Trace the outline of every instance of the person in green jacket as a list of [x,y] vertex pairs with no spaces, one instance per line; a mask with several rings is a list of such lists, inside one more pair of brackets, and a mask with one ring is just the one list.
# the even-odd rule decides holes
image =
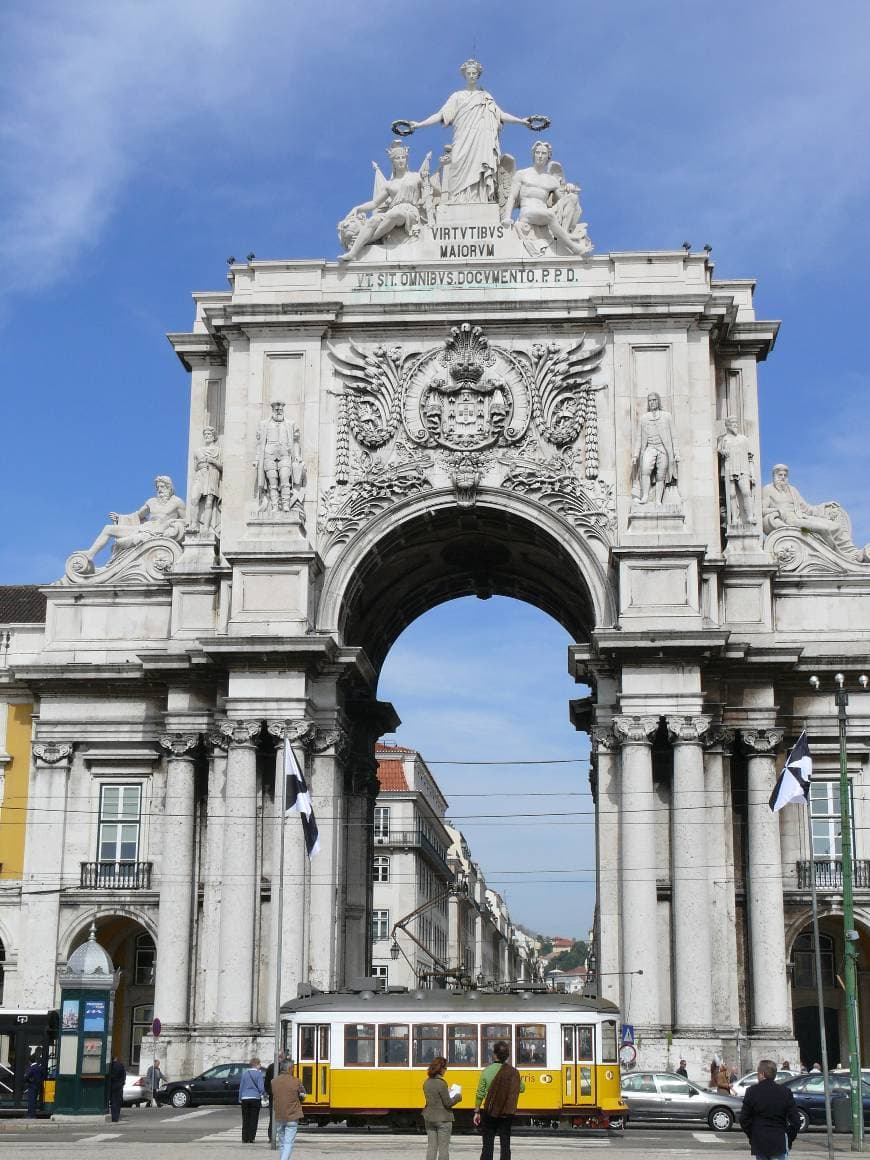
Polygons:
[[495,1136],[498,1135],[500,1146],[500,1160],[511,1160],[510,1134],[519,1094],[525,1090],[524,1082],[509,1062],[509,1044],[500,1040],[493,1045],[494,1062],[483,1070],[477,1089],[475,1101],[474,1124],[480,1127],[483,1139],[481,1160],[493,1160]]

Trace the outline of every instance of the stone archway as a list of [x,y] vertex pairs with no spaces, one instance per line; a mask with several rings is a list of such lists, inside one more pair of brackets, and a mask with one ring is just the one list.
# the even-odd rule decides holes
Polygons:
[[[120,970],[120,980],[114,998],[112,1037],[112,1052],[119,1055],[129,1069],[138,1070],[140,1046],[143,1037],[149,1033],[154,1014],[154,978],[156,958],[156,940],[148,925],[132,914],[108,913],[95,916],[97,942],[109,953],[116,970]],[[87,940],[91,922],[78,927],[70,937],[65,957],[67,961],[75,949]]]

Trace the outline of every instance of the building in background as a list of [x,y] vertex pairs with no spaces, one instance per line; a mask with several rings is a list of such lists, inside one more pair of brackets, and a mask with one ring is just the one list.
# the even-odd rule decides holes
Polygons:
[[536,980],[538,940],[513,926],[502,896],[488,887],[479,865],[473,861],[465,837],[445,820],[447,802],[423,758],[413,749],[379,743],[376,750],[380,789],[375,806],[372,907],[373,973],[390,986],[450,985],[463,979],[481,985]]

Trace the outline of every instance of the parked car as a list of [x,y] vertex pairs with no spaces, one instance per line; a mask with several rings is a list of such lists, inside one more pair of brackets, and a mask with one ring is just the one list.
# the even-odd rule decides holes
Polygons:
[[242,1072],[248,1067],[248,1063],[226,1063],[212,1067],[192,1079],[170,1081],[156,1094],[159,1105],[168,1104],[177,1108],[215,1103],[232,1104],[237,1102]]
[[[826,1120],[825,1111],[823,1075],[818,1072],[812,1072],[786,1081],[793,1094],[800,1119],[800,1131],[806,1131],[811,1125],[824,1125]],[[837,1071],[829,1072],[831,1101],[848,1099],[850,1088],[849,1072]],[[863,1095],[863,1116],[865,1126],[870,1125],[870,1085],[865,1077],[862,1083]]]
[[[731,1087],[731,1094],[742,1099],[748,1088],[758,1082],[757,1070],[745,1075],[733,1083]],[[797,1073],[790,1070],[777,1070],[776,1083],[782,1083],[791,1078],[795,1078]]]
[[727,1131],[731,1128],[742,1106],[742,1098],[707,1091],[681,1076],[671,1072],[623,1072],[621,1086],[622,1097],[628,1106],[627,1120],[682,1122],[702,1121],[715,1131]]
[[122,1102],[123,1106],[143,1105],[150,1101],[150,1090],[147,1086],[145,1075],[128,1074],[122,1091]]

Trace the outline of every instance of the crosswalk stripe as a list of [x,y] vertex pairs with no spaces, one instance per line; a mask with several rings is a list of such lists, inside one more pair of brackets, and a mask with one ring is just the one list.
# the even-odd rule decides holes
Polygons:
[[76,1142],[79,1144],[87,1144],[100,1142],[104,1142],[110,1140],[117,1139],[122,1134],[119,1132],[114,1132],[110,1133],[102,1133],[80,1139]]
[[726,1143],[722,1136],[714,1132],[693,1132],[692,1134],[695,1139],[702,1143]]

